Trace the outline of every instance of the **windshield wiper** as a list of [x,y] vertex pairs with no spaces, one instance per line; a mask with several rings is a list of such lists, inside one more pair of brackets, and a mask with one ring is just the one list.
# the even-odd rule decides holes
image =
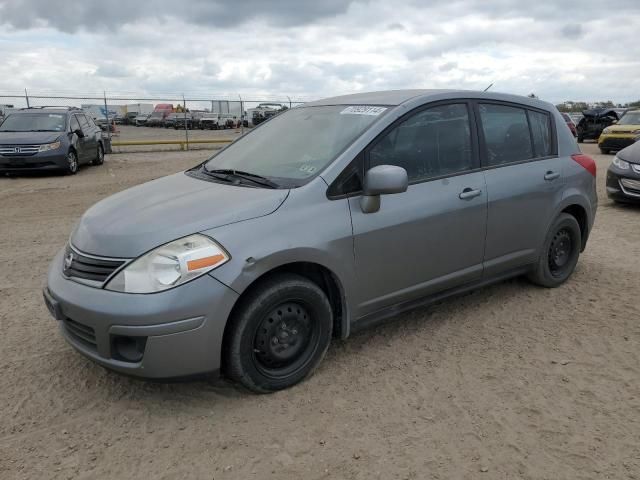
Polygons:
[[233,169],[217,169],[209,170],[206,167],[202,170],[208,175],[215,176],[216,178],[220,178],[224,180],[231,181],[230,177],[249,181],[256,184],[270,188],[278,188],[279,185],[265,177],[255,174]]

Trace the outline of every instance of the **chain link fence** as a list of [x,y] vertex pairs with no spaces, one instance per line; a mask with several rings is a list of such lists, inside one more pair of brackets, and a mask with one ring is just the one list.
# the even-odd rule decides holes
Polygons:
[[102,94],[57,94],[25,91],[23,92],[0,92],[0,122],[14,110],[24,108],[63,107],[78,107],[92,117],[115,152],[126,151],[152,151],[172,149],[218,148],[262,122],[282,111],[305,103],[308,99],[285,96],[254,96],[245,98],[241,96],[171,95],[153,96],[137,94],[118,94],[106,92]]

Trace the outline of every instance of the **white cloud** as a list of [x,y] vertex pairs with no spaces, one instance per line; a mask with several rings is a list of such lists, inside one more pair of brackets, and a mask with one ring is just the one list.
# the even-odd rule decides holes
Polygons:
[[40,90],[88,92],[138,92],[142,94],[189,94],[243,96],[275,95],[310,98],[367,90],[397,88],[453,88],[482,89],[493,82],[495,90],[524,94],[532,92],[549,101],[611,99],[619,103],[640,98],[640,44],[636,41],[640,7],[636,0],[619,0],[615,9],[603,9],[597,0],[555,2],[544,0],[525,6],[521,0],[454,0],[446,2],[397,1],[299,2],[295,0],[230,2],[220,0],[184,2],[178,6],[167,0],[141,2],[73,0],[60,9],[59,0],[0,0],[0,56],[3,60],[0,91]]

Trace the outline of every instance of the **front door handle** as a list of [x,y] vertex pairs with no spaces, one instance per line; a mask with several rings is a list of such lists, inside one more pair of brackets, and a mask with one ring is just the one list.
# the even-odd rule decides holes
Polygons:
[[545,180],[548,181],[552,181],[560,177],[560,173],[551,171],[547,171],[544,177]]
[[478,196],[482,194],[482,190],[478,189],[466,188],[459,194],[459,198],[464,200],[473,198]]

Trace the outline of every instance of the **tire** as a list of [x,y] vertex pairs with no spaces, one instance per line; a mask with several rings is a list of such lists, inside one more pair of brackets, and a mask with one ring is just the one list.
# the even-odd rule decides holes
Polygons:
[[554,288],[560,286],[572,275],[579,258],[582,243],[580,226],[574,216],[563,212],[555,220],[546,236],[541,255],[534,269],[528,276],[529,280],[538,285],[549,288]]
[[583,143],[584,141],[584,137],[582,135],[578,134],[577,138],[577,142],[579,143]]
[[75,175],[77,172],[79,167],[77,154],[74,150],[70,150],[66,156],[67,164],[65,169],[65,173],[69,175]]
[[104,162],[104,148],[101,143],[99,143],[97,149],[96,158],[92,161],[92,165],[97,166],[102,165]]
[[610,153],[610,150],[605,148],[600,148],[601,153],[606,155]]
[[316,284],[301,276],[290,274],[279,274],[268,279],[248,294],[232,317],[223,347],[223,370],[229,378],[256,393],[268,393],[291,387],[310,375],[319,364],[325,355],[332,338],[333,313],[327,296]]

